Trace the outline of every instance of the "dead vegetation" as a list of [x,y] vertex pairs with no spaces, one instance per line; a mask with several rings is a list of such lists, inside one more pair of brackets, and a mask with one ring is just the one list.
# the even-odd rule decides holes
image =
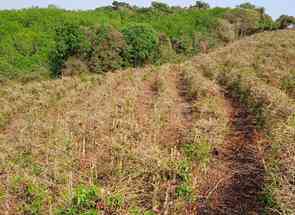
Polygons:
[[[266,205],[266,212],[272,214],[294,214],[294,186],[292,185],[294,177],[294,159],[295,155],[294,146],[294,115],[295,111],[294,100],[290,98],[291,94],[287,91],[280,87],[282,79],[277,75],[291,75],[294,61],[294,53],[292,48],[294,45],[294,31],[279,31],[270,33],[262,33],[248,38],[248,39],[234,43],[228,47],[216,51],[207,55],[197,57],[192,60],[194,66],[206,76],[217,81],[244,105],[255,118],[255,122],[257,129],[264,131],[269,140],[268,144],[262,145],[264,149],[264,158],[263,162],[266,170],[266,183],[264,187],[264,197],[262,200]],[[295,87],[290,83],[290,88]]]
[[249,213],[294,214],[294,165],[295,152],[294,143],[295,135],[293,83],[291,78],[295,52],[289,47],[294,45],[293,30],[259,34],[210,53],[198,56],[190,61],[181,64],[157,66],[151,66],[141,69],[131,69],[101,76],[84,75],[79,77],[21,85],[16,83],[1,86],[0,135],[0,209],[10,214],[128,214],[132,215],[143,214],[245,214]]

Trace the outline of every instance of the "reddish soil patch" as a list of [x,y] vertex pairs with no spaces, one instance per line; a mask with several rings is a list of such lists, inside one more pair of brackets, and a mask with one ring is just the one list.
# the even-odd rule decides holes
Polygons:
[[202,191],[203,196],[197,204],[197,214],[207,215],[246,215],[263,214],[264,206],[261,200],[262,191],[264,184],[264,178],[265,172],[263,162],[263,154],[259,148],[259,143],[257,142],[263,141],[262,136],[256,129],[255,120],[253,116],[249,113],[245,107],[240,104],[237,100],[227,95],[226,96],[228,103],[228,112],[231,120],[230,121],[231,131],[227,138],[223,147],[214,152],[216,160],[212,163],[213,168],[208,175],[211,175],[208,180]]

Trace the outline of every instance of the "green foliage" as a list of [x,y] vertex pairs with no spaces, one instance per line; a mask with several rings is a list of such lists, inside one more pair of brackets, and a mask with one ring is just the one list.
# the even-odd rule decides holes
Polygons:
[[[37,79],[49,78],[51,69],[55,75],[61,75],[61,69],[69,57],[74,56],[85,62],[90,63],[91,70],[96,72],[116,69],[128,65],[128,61],[133,66],[143,65],[144,63],[165,62],[176,59],[168,56],[173,53],[168,49],[166,54],[158,40],[158,35],[165,34],[172,42],[176,52],[183,56],[197,53],[199,49],[199,39],[195,41],[195,35],[209,42],[213,46],[219,42],[215,30],[217,20],[228,14],[234,13],[235,20],[228,20],[231,24],[248,29],[247,25],[242,23],[247,22],[247,15],[245,22],[242,9],[238,9],[215,8],[203,10],[199,8],[208,8],[205,3],[197,1],[196,7],[189,8],[171,7],[163,3],[155,2],[148,8],[131,7],[128,3],[115,1],[112,6],[99,8],[87,11],[69,11],[61,9],[53,5],[43,9],[35,8],[20,10],[0,11],[0,80],[21,78],[26,81]],[[261,18],[268,17],[257,10],[251,10],[259,18],[254,20],[255,29],[273,29],[273,24],[269,18]],[[127,54],[121,52],[124,43],[119,32],[122,28],[128,36],[124,35],[124,39],[128,44]],[[133,23],[144,23],[136,31]],[[102,44],[95,43],[95,47],[90,43],[98,40],[103,40]],[[105,46],[109,46],[103,53],[99,53]],[[109,26],[97,28],[93,26]],[[136,50],[143,47],[143,51]],[[112,60],[115,64],[109,64]],[[162,61],[161,56],[165,56]],[[119,38],[118,43],[115,39]],[[135,38],[134,42],[130,40]]]
[[170,9],[170,8],[167,4],[160,2],[153,1],[151,4],[153,9],[154,9],[164,12],[172,12]]
[[70,205],[67,208],[59,210],[57,214],[62,215],[77,215],[75,214],[93,215],[98,214],[97,210],[96,209],[96,204],[101,200],[100,195],[100,194],[97,188],[93,186],[94,187],[79,186],[75,191],[74,196],[71,201]]
[[193,43],[192,38],[188,35],[185,34],[177,38],[172,38],[172,41],[173,47],[177,54],[190,54],[192,50]]
[[71,56],[78,54],[78,52],[81,47],[82,42],[84,38],[83,37],[82,31],[80,29],[79,25],[76,24],[72,22],[67,22],[62,25],[59,26],[55,29],[56,33],[55,39],[56,41],[56,46],[55,50],[52,51],[50,58],[51,68],[55,75],[60,75],[61,68],[65,61]]
[[94,31],[94,36],[90,39],[92,48],[90,55],[89,66],[92,72],[103,72],[112,71],[124,67],[125,62],[124,61],[124,52],[127,47],[123,35],[113,27],[108,25],[104,25],[95,30]]
[[209,9],[210,7],[211,6],[207,3],[203,1],[196,1],[195,5],[193,6],[194,8],[203,9]]
[[159,42],[157,33],[150,25],[142,24],[131,24],[124,28],[122,31],[128,46],[127,51],[127,58],[130,63],[134,66],[141,66],[145,64],[146,63],[151,63],[155,62],[156,58],[158,55],[158,46]]
[[251,2],[247,2],[242,4],[241,4],[237,6],[237,7],[245,9],[256,9],[256,5],[249,3]]
[[176,195],[177,197],[189,202],[192,202],[194,198],[193,197],[193,192],[191,184],[192,179],[191,176],[191,165],[190,161],[185,159],[186,160],[181,160],[178,165],[178,176],[180,180],[181,183],[177,186],[176,191]]
[[[270,185],[269,187],[265,187],[263,192],[259,198],[258,200],[263,203],[266,207],[266,208],[279,209],[278,203],[276,201],[274,191]],[[267,214],[267,211],[265,211],[265,214]]]
[[191,186],[185,183],[182,183],[181,185],[176,188],[176,193],[177,197],[181,198],[189,202],[192,202],[193,198],[193,192]]
[[11,188],[13,192],[17,193],[18,197],[22,202],[22,204],[18,205],[19,209],[20,210],[21,210],[23,214],[37,215],[40,214],[46,196],[46,192],[39,185],[32,182],[20,176],[15,176],[12,180]]
[[121,8],[131,8],[131,7],[128,3],[117,1],[113,1],[112,6],[113,8],[117,10]]
[[110,208],[114,210],[118,209],[122,207],[124,203],[124,198],[121,194],[117,193],[119,194],[113,194],[108,196],[106,200],[106,205]]
[[200,162],[201,164],[205,164],[209,163],[211,154],[211,147],[208,141],[204,140],[197,143],[189,144],[184,145],[184,151],[186,155],[190,160],[195,161],[193,160]]
[[178,175],[181,180],[181,181],[186,182],[190,181],[191,165],[189,161],[187,160],[181,160],[178,165]]

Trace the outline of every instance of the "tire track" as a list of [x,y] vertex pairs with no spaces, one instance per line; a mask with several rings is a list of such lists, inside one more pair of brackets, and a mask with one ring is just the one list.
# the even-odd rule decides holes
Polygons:
[[228,104],[227,110],[229,114],[231,131],[226,140],[223,147],[216,154],[216,158],[214,170],[212,171],[223,173],[216,184],[206,186],[206,190],[203,191],[206,198],[201,199],[198,203],[198,214],[219,215],[231,215],[262,214],[265,207],[261,200],[264,183],[265,171],[263,163],[263,154],[259,147],[259,143],[264,140],[261,133],[256,130],[255,117],[242,105],[234,98],[228,94],[224,94]]

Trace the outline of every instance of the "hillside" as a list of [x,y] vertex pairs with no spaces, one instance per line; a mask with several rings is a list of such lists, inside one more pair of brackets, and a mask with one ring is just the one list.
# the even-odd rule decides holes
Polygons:
[[295,31],[262,32],[206,54],[202,54],[184,63],[129,69],[97,76],[92,74],[83,74],[74,78],[33,82],[25,84],[8,82],[0,88],[0,144],[1,192],[0,209],[10,214],[191,214],[294,214],[295,138],[295,93],[295,39]]

